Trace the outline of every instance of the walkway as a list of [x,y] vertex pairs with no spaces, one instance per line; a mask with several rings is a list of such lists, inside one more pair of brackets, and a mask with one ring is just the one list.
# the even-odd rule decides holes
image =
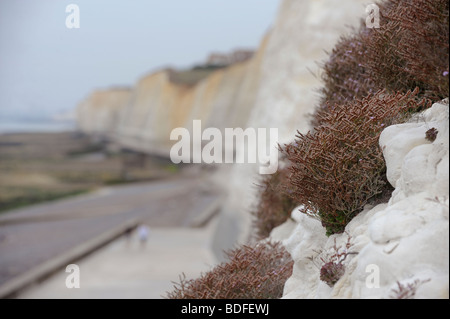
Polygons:
[[[207,183],[205,178],[188,176],[152,182],[106,188],[96,193],[51,203],[39,205],[4,214],[0,218],[0,297],[8,296],[11,292],[24,285],[74,259],[79,259],[91,251],[118,237],[127,229],[143,223],[149,225],[152,230],[153,243],[148,245],[146,253],[154,259],[154,245],[164,247],[168,234],[173,233],[174,238],[183,238],[183,234],[192,234],[192,246],[201,243],[203,239],[199,239],[203,234],[197,227],[203,226],[216,210],[221,201],[221,196]],[[183,244],[189,245],[189,241],[178,243],[181,248]],[[104,249],[113,249],[114,244]],[[175,252],[167,252],[176,256]],[[128,248],[132,249],[132,242]],[[206,261],[211,262],[208,256]]]
[[196,278],[203,272],[209,270],[217,263],[208,245],[214,229],[215,221],[205,228],[199,229],[173,228],[163,228],[151,229],[148,241],[144,246],[138,241],[137,234],[133,234],[131,238],[121,237],[93,254],[76,262],[80,270],[80,288],[68,289],[65,284],[68,273],[62,268],[47,280],[19,294],[16,298],[25,299],[66,299],[89,299],[106,298],[123,299],[128,298],[139,299],[146,298],[157,299],[166,297],[167,292],[173,290],[173,281],[179,282],[179,276],[183,273],[189,278]]

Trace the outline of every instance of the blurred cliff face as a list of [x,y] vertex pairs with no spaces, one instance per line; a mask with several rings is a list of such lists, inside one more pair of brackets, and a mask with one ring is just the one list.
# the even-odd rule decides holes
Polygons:
[[[212,71],[193,83],[188,81],[176,81],[172,70],[163,70],[141,78],[131,90],[114,89],[95,92],[78,106],[78,121],[81,131],[114,137],[120,144],[145,152],[154,152],[167,156],[172,143],[169,138],[172,129],[178,127],[192,128],[192,121],[196,119],[201,120],[205,127],[278,127],[281,131],[280,140],[285,141],[292,138],[297,129],[304,130],[308,127],[308,114],[314,111],[316,100],[316,89],[321,85],[317,76],[317,63],[326,59],[325,50],[330,50],[340,34],[346,31],[346,26],[355,24],[365,16],[363,1],[352,0],[343,1],[338,5],[331,1],[295,1],[284,0],[272,29],[262,41],[256,53],[250,58],[238,60],[227,67]],[[194,71],[184,77],[195,77]]]
[[[331,49],[340,36],[366,16],[363,0],[349,0],[337,2],[329,0],[311,0],[307,1],[283,0],[273,26],[261,43],[257,51],[251,59],[215,71],[193,85],[185,85],[172,81],[168,71],[161,71],[143,78],[131,89],[130,97],[117,104],[108,104],[106,96],[118,93],[113,90],[105,92],[104,102],[98,102],[94,94],[78,107],[79,127],[83,131],[110,136],[121,145],[145,152],[156,153],[167,156],[173,143],[169,138],[171,130],[177,127],[192,129],[192,120],[201,120],[204,127],[216,127],[220,129],[228,127],[279,128],[279,142],[286,143],[293,139],[297,130],[304,132],[309,129],[309,115],[313,113],[318,101],[317,91],[321,84],[318,64],[327,58],[326,51]],[[223,209],[233,215],[230,219],[239,220],[240,228],[246,231],[249,220],[248,208],[254,197],[253,185],[258,165],[236,165],[229,171],[230,167],[221,167],[227,176],[225,185],[230,195],[229,206]]]
[[129,147],[142,152],[155,153],[168,157],[173,141],[170,141],[170,133],[174,128],[181,127],[192,130],[193,120],[201,120],[203,127],[214,127],[222,130],[227,127],[246,127],[251,110],[255,102],[259,81],[263,49],[260,48],[257,54],[250,58],[234,60],[228,66],[217,68],[212,64],[205,65],[201,74],[199,68],[180,72],[165,70],[151,74],[139,80],[137,84],[131,90],[115,89],[94,92],[84,101],[80,103],[77,109],[79,128],[84,132],[114,139],[122,146]]

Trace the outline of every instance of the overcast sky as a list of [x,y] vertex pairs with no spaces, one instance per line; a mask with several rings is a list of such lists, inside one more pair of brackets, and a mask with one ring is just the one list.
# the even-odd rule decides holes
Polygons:
[[[263,36],[275,20],[279,0],[66,0],[0,0],[0,120],[7,118],[39,118],[70,110],[93,90],[115,86],[133,86],[141,76],[166,66],[184,68],[203,61],[211,51],[228,52],[236,48],[257,48]],[[72,3],[78,5],[80,12],[80,29],[70,29],[66,28],[66,6]]]

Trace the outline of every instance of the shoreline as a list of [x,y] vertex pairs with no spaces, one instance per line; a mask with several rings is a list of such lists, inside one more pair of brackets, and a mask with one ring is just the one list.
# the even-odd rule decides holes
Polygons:
[[67,121],[40,121],[36,122],[16,121],[0,121],[0,135],[20,134],[31,133],[29,134],[38,133],[58,133],[73,132],[77,132],[77,126],[75,121],[65,122]]

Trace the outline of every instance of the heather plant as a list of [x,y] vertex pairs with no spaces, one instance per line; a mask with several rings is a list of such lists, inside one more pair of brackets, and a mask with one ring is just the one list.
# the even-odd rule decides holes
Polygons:
[[342,105],[337,105],[327,113],[322,113],[319,126],[312,132],[305,134],[298,133],[295,142],[287,145],[284,151],[287,158],[291,163],[289,182],[287,189],[289,195],[302,205],[301,212],[319,219],[326,230],[327,235],[342,233],[349,221],[361,211],[365,205],[373,201],[391,187],[386,178],[386,168],[381,148],[378,143],[379,136],[385,127],[392,124],[405,121],[410,113],[430,106],[429,101],[423,99],[417,100],[418,89],[413,92],[390,94],[383,90],[359,100],[352,101]]
[[[363,41],[364,33],[370,32],[370,29],[362,28],[349,36],[342,36],[328,56],[327,62],[322,65],[322,72],[321,77],[324,85],[320,90],[320,98],[318,112],[328,112],[328,107],[332,107],[337,104],[344,104],[349,101],[363,98],[370,93],[374,93],[378,90],[365,65],[365,57],[368,51],[367,44]],[[313,121],[313,126],[319,125],[317,115]]]
[[380,22],[380,28],[367,28],[363,20],[358,30],[349,35],[341,38],[329,55],[328,59],[322,66],[322,81],[324,85],[320,92],[321,98],[316,114],[312,121],[313,126],[320,124],[320,113],[326,112],[337,104],[343,104],[358,99],[382,89],[386,89],[390,93],[400,92],[404,93],[415,88],[419,88],[418,96],[429,98],[434,101],[448,97],[449,93],[449,4],[448,0],[390,0],[379,3],[381,17]]
[[351,252],[352,243],[352,239],[350,235],[348,235],[346,244],[342,247],[338,247],[336,241],[336,237],[334,240],[334,244],[332,248],[332,253],[326,254],[323,252],[318,252],[318,258],[320,261],[320,266],[317,265],[317,257],[312,257],[308,258],[320,269],[320,280],[326,283],[328,286],[333,287],[338,280],[344,275],[346,268],[344,263],[347,257],[352,254],[356,254],[356,252]]
[[320,270],[320,280],[325,282],[328,286],[333,287],[336,282],[344,275],[345,271],[345,266],[340,262],[328,262],[324,264]]
[[172,299],[277,299],[282,297],[283,290],[285,281],[291,276],[292,270],[293,262],[289,254],[279,242],[260,242],[252,246],[244,245],[227,253],[229,261],[221,264],[196,279],[186,280],[185,276],[180,277],[180,282],[175,284],[173,291],[167,293],[167,298]]
[[287,167],[281,167],[277,172],[271,175],[264,175],[260,182],[259,187],[258,201],[256,206],[251,213],[254,218],[253,221],[253,228],[255,232],[256,239],[260,240],[269,236],[272,229],[280,225],[290,218],[292,210],[298,205],[295,200],[286,194],[283,189],[287,184],[289,171]]
[[386,88],[391,92],[404,91],[417,87],[421,96],[427,97],[436,101],[448,97],[449,93],[449,4],[448,0],[390,0],[380,4],[381,21],[379,29],[372,29],[363,39],[367,46],[366,64],[369,72],[379,87]]
[[427,130],[425,136],[428,141],[433,142],[437,139],[438,130],[434,127]]

